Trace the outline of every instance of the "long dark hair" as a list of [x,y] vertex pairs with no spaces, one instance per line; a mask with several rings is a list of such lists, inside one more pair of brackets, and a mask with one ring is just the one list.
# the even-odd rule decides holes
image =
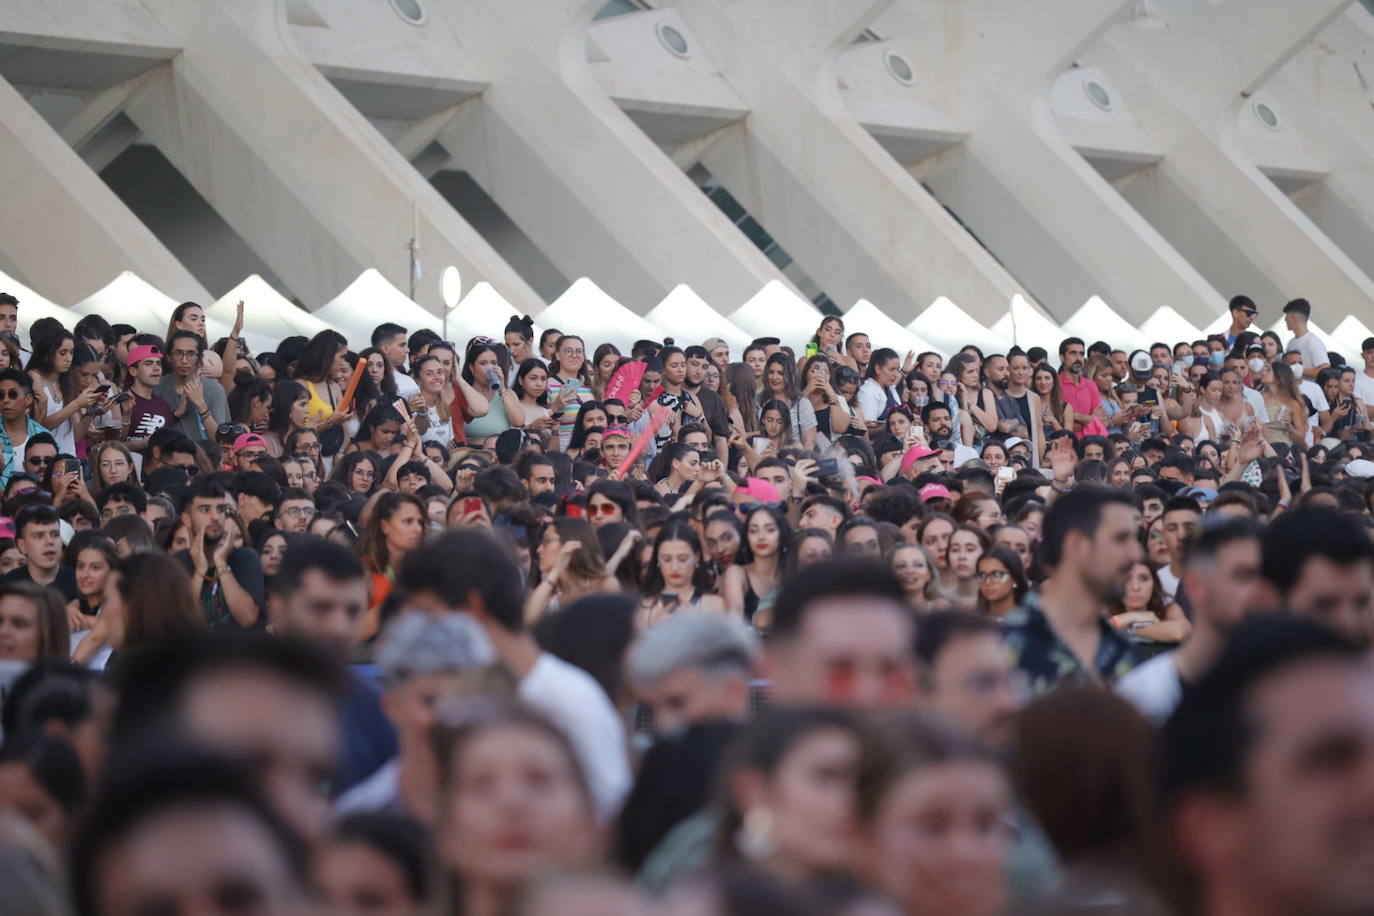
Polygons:
[[[55,329],[38,334],[33,334],[31,338],[32,352],[27,369],[41,374],[56,373],[54,359],[63,342],[75,340],[73,334],[64,327],[54,321]],[[75,365],[75,357],[72,364]]]
[[784,568],[791,548],[792,530],[782,509],[778,507],[767,505],[760,505],[747,515],[742,526],[739,550],[736,559],[736,565],[749,565],[755,560],[748,538],[748,525],[756,514],[765,513],[772,517],[779,529],[778,542],[777,563],[780,570]]
[[783,426],[782,438],[779,448],[785,447],[796,439],[795,433],[792,429],[791,420],[791,410],[789,405],[783,401],[774,399],[765,401],[761,406],[759,412],[759,424],[757,432],[767,437],[766,428],[763,424],[763,415],[770,410],[775,410],[781,415]]
[[121,561],[117,568],[118,575],[116,588],[125,609],[125,634],[122,648],[126,650],[142,645],[167,641],[203,631],[206,627],[204,616],[191,594],[189,575],[181,564],[161,551],[133,555]]
[[374,347],[369,347],[360,352],[359,358],[369,360],[372,355],[377,355],[382,358],[384,365],[383,377],[380,386],[372,380],[369,373],[365,371],[359,383],[355,396],[357,403],[361,404],[386,402],[390,403],[399,397],[394,375],[382,352]]
[[[1009,548],[1001,546],[986,547],[975,564],[975,572],[984,559],[992,559],[1001,563],[1011,575],[1014,601],[1019,606],[1030,588],[1024,567],[1018,554]],[[980,591],[977,602],[979,613],[985,615],[989,613],[986,600]],[[932,565],[932,575],[937,571]]]
[[[230,420],[236,423],[249,424],[251,417],[251,405],[254,398],[268,401],[273,399],[273,387],[260,377],[245,381],[238,382],[227,397],[230,413]],[[269,411],[269,426],[273,412]]]
[[[547,374],[548,370],[544,363],[539,358],[530,358],[521,363],[516,375],[515,382],[511,387],[513,392],[519,399],[523,399],[525,395],[523,383],[528,374],[536,369],[544,370]],[[548,407],[548,391],[546,386],[545,392],[535,399],[535,403],[544,407]]]
[[[167,348],[170,349],[172,337],[177,330],[184,330],[177,327],[178,323],[191,308],[199,308],[205,313],[208,321],[208,314],[201,304],[191,301],[185,301],[178,305],[174,310],[171,316],[166,334]],[[208,340],[206,335],[200,335],[203,343],[208,346]]]
[[90,345],[80,340],[75,340],[73,350],[73,358],[67,372],[60,377],[60,388],[63,392],[64,400],[70,401],[81,393],[76,369],[81,366],[92,364],[102,364],[101,359]]
[[297,379],[318,384],[329,381],[337,355],[342,350],[346,350],[348,342],[341,334],[331,329],[326,329],[315,335],[308,343],[298,359],[295,374]]
[[475,383],[473,367],[477,359],[485,352],[491,352],[496,356],[503,380],[508,372],[510,360],[509,351],[503,346],[490,341],[475,338],[469,344],[463,359],[463,365],[461,371],[462,378],[471,385]]
[[778,395],[769,387],[769,370],[776,364],[781,366],[783,370],[784,386],[784,397],[789,405],[796,403],[801,396],[801,392],[798,382],[797,367],[791,356],[784,352],[780,351],[768,357],[764,368],[763,382],[765,397],[779,399]]
[[283,439],[291,431],[290,416],[292,407],[296,401],[303,397],[308,399],[309,393],[302,383],[290,380],[278,382],[273,392],[273,403],[268,419],[268,430]]
[[633,492],[627,484],[621,481],[603,479],[591,484],[586,493],[587,505],[592,497],[599,494],[604,498],[617,504],[621,509],[625,520],[636,528],[640,528],[640,522],[637,504]]
[[584,417],[592,410],[605,410],[600,401],[590,400],[582,403],[575,419],[567,451],[580,450],[584,445],[588,432],[583,423]]
[[374,477],[372,485],[365,495],[371,495],[381,482],[384,464],[379,454],[369,450],[360,450],[345,455],[342,460],[337,462],[333,472],[330,476],[330,481],[339,482],[351,493],[355,492],[351,486],[351,475],[354,468],[365,460],[371,463],[374,469]]
[[[421,500],[413,494],[396,491],[389,491],[380,495],[372,509],[358,545],[360,555],[371,563],[373,571],[384,573],[392,565],[385,537],[382,531],[382,523],[392,518],[405,505],[412,505],[419,511],[422,521],[425,516],[425,507]],[[361,454],[375,454],[359,452],[350,454],[348,457]],[[346,477],[344,482],[347,487]]]
[[686,520],[670,519],[660,529],[654,541],[653,548],[641,587],[641,596],[656,600],[665,587],[665,582],[658,565],[658,557],[662,545],[670,541],[682,541],[690,544],[696,563],[692,580],[693,600],[709,589],[710,581],[709,567],[704,558],[699,538],[696,531]]

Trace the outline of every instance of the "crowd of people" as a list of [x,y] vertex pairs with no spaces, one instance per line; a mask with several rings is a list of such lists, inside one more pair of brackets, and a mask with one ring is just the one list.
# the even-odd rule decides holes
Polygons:
[[180,914],[897,914],[931,916],[1081,913],[1336,916],[1374,913],[1374,460],[1374,337],[1353,366],[1310,333],[1305,299],[1281,307],[1291,337],[1251,331],[1261,308],[1237,295],[1226,333],[1133,351],[1068,337],[1053,354],[1039,348],[902,354],[828,316],[800,352],[767,337],[734,354],[725,341],[638,341],[630,352],[519,318],[467,342],[383,322],[362,342],[329,330],[252,355],[239,335],[207,341],[202,306],[183,302],[165,329],[38,319],[19,337],[22,302],[0,293],[0,913],[30,916],[176,916]]

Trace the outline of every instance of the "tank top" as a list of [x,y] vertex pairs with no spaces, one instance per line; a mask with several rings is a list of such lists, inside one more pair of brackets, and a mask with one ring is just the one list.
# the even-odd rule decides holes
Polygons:
[[[316,391],[315,384],[305,380],[304,384],[309,394],[309,399],[307,407],[307,415],[316,417],[317,422],[322,422],[331,418],[335,408],[332,403],[322,399]],[[325,392],[329,394],[327,383]]]

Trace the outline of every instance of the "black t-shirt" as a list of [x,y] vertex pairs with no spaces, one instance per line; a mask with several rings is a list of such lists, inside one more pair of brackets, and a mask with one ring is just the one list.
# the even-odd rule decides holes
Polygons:
[[[76,601],[79,596],[73,568],[58,566],[56,579],[47,586],[53,588],[63,595],[64,602]],[[4,576],[7,581],[33,581],[27,562]]]
[[[258,553],[250,548],[240,547],[230,552],[227,562],[237,582],[254,601],[259,610],[255,628],[262,628],[266,626],[265,601],[265,582]],[[240,627],[229,611],[216,578],[216,572],[212,567],[203,583],[199,602],[206,617],[207,625],[212,629],[234,629]],[[189,550],[178,552],[174,557],[190,572],[194,571],[194,563]]]
[[173,408],[163,399],[155,395],[150,398],[142,398],[131,390],[132,400],[128,438],[132,440],[147,439],[160,429],[173,426],[176,422]]

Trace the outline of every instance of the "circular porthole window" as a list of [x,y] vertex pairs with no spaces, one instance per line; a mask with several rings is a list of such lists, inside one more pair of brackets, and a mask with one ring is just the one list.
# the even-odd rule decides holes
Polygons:
[[1086,96],[1095,106],[1103,110],[1111,110],[1113,106],[1113,100],[1107,89],[1100,83],[1094,80],[1086,80],[1083,85]]
[[884,57],[885,64],[890,74],[898,81],[906,85],[912,85],[915,81],[915,74],[909,62],[901,55],[894,51],[889,51]]
[[672,53],[680,57],[687,57],[689,53],[689,43],[680,30],[667,23],[660,23],[656,29],[656,33],[663,46]]
[[427,14],[420,0],[389,0],[393,10],[404,20],[411,25],[420,26],[426,22]]
[[1253,110],[1256,116],[1268,129],[1276,131],[1280,129],[1280,120],[1274,109],[1269,105],[1263,102],[1258,101],[1253,104]]

